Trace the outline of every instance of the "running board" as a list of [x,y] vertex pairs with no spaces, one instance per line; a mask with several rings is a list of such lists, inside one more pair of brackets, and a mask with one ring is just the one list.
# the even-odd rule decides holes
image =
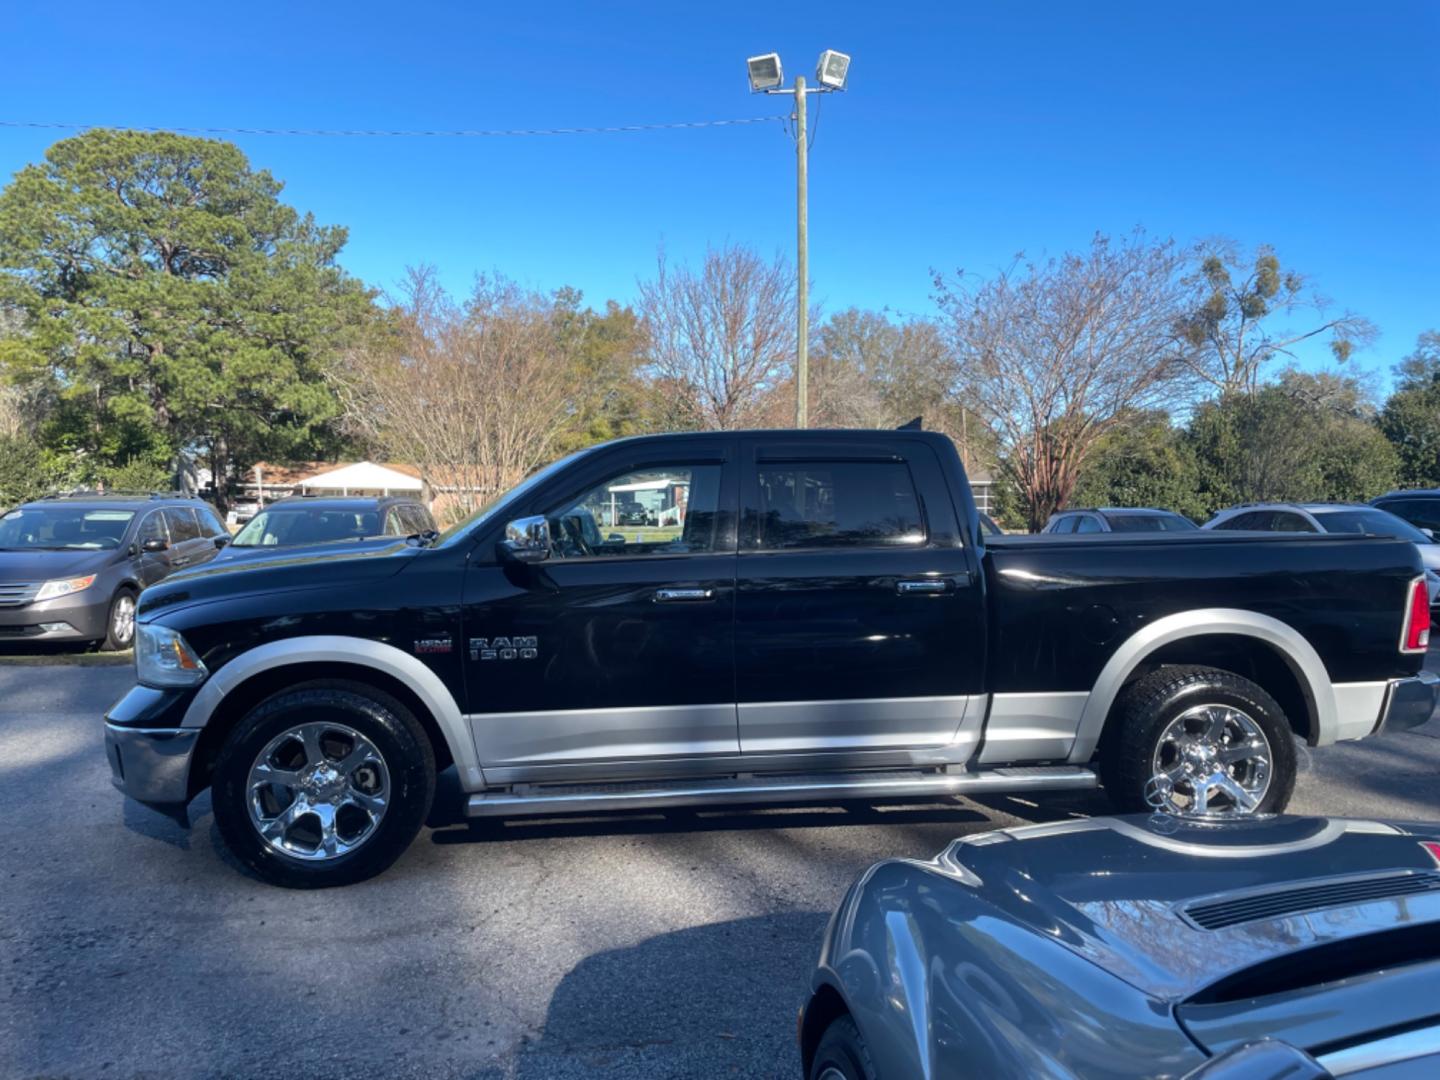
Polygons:
[[998,768],[959,773],[900,771],[734,777],[708,780],[598,784],[516,786],[517,790],[470,795],[465,812],[469,817],[572,813],[696,806],[906,798],[940,795],[970,795],[1005,792],[1094,789],[1099,784],[1095,773],[1087,768],[1069,765]]

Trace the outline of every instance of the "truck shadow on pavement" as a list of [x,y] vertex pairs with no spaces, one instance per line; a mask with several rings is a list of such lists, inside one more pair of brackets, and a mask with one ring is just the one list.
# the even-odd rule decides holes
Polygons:
[[829,915],[819,911],[795,911],[678,930],[587,957],[562,979],[551,998],[540,1038],[522,1043],[508,1075],[520,1080],[593,1075],[691,1077],[722,1075],[793,1078],[801,1072],[794,1027]]

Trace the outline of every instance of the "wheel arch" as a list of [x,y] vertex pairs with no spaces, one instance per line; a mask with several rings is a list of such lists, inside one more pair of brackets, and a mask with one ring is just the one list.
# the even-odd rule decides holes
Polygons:
[[189,785],[191,797],[209,783],[210,769],[229,731],[255,704],[286,687],[318,679],[334,679],[368,684],[402,702],[414,714],[430,738],[439,770],[455,763],[465,789],[483,786],[483,779],[471,734],[451,693],[437,675],[417,659],[381,642],[338,636],[319,636],[271,642],[245,652],[214,672],[184,714],[183,727],[202,729],[192,762]]
[[840,990],[828,980],[819,984],[804,1008],[799,1019],[799,1047],[802,1063],[802,1076],[809,1076],[820,1041],[828,1027],[839,1017],[852,1015]]
[[1294,628],[1270,616],[1245,610],[1216,608],[1182,612],[1159,619],[1131,635],[1116,649],[1096,680],[1082,712],[1069,762],[1083,764],[1093,755],[1105,725],[1123,689],[1146,672],[1166,663],[1196,663],[1231,669],[1239,662],[1247,669],[1236,671],[1263,687],[1282,706],[1293,728],[1313,747],[1335,741],[1338,719],[1335,694],[1323,661],[1308,640]]

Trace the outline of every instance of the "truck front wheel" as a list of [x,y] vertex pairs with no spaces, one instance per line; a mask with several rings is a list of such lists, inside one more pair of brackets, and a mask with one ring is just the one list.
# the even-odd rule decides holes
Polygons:
[[415,838],[429,811],[435,788],[435,759],[424,730],[402,703],[372,687],[344,682],[316,681],[277,693],[250,710],[231,732],[217,758],[211,785],[216,823],[230,852],[266,881],[286,887],[309,888],[349,884],[374,876],[390,866]]
[[1188,817],[1219,818],[1282,812],[1292,795],[1296,773],[1296,757],[1291,729],[1278,703],[1258,685],[1232,672],[1200,666],[1165,666],[1139,679],[1126,690],[1109,719],[1101,743],[1100,776],[1110,799],[1120,810],[1138,812],[1152,809]]

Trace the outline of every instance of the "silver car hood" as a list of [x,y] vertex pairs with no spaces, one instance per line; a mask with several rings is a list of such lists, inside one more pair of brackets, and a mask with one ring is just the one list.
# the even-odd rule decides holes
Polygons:
[[1258,964],[1310,947],[1408,924],[1440,923],[1440,846],[1440,827],[1281,815],[1214,825],[1155,815],[1081,820],[1018,828],[964,838],[951,845],[936,863],[1005,915],[1155,997],[1180,1001]]

